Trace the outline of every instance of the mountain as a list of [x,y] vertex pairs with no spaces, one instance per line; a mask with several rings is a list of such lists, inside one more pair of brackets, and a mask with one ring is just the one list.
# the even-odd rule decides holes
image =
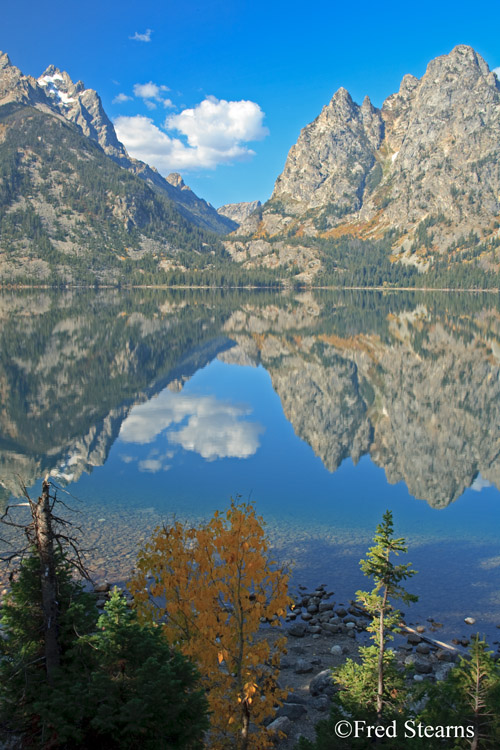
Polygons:
[[38,85],[43,88],[50,100],[53,107],[68,120],[76,124],[86,136],[97,142],[106,154],[144,180],[175,203],[178,211],[197,226],[221,234],[226,234],[236,228],[236,224],[219,215],[211,205],[197,196],[185,185],[179,175],[171,175],[165,179],[155,169],[144,163],[129,156],[123,145],[118,139],[113,125],[105,113],[101,100],[96,91],[86,88],[81,80],[74,84],[68,74],[51,65],[37,80]]
[[[119,141],[96,93],[85,88],[81,82],[73,84],[67,75],[50,67],[38,81],[21,73],[5,55],[0,55],[0,280],[34,281],[89,281],[112,282],[136,272],[154,274],[159,269],[205,267],[224,257],[224,251],[215,235],[202,229],[193,217],[203,203],[190,190],[166,181],[147,166],[130,159]],[[172,199],[169,194],[182,196],[182,201]],[[209,211],[221,221],[214,208]]]
[[222,206],[217,209],[217,211],[220,215],[228,218],[239,225],[259,208],[260,208],[262,204],[259,200],[248,202],[244,202],[228,204]]
[[343,241],[385,241],[390,261],[405,264],[424,272],[444,262],[476,262],[485,270],[500,270],[496,250],[500,244],[500,83],[482,58],[470,47],[462,45],[430,62],[422,79],[406,74],[398,92],[388,97],[380,109],[373,106],[367,96],[360,106],[341,87],[313,122],[306,126],[290,150],[282,174],[277,178],[271,199],[263,206],[261,213],[250,216],[226,245],[234,258],[252,265],[286,266],[293,262],[307,279],[328,267],[328,246]]

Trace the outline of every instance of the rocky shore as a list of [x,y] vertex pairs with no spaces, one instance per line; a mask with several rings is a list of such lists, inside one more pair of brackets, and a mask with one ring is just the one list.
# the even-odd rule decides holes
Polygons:
[[[336,689],[331,677],[331,669],[339,666],[348,658],[358,660],[360,645],[369,644],[369,634],[365,631],[371,619],[354,601],[342,602],[335,601],[333,591],[328,590],[325,584],[313,590],[300,586],[292,597],[294,602],[285,619],[285,629],[288,637],[287,652],[280,662],[280,686],[290,691],[286,701],[277,711],[275,718],[268,727],[287,736],[278,743],[281,750],[292,750],[301,735],[314,740],[316,722],[328,716],[331,698]],[[409,679],[415,682],[443,680],[469,644],[469,639],[463,635],[448,642],[439,641],[440,624],[429,617],[425,625],[409,626],[402,620],[401,633],[397,634],[392,645],[400,668],[411,667]],[[110,587],[108,582],[95,586],[98,607],[103,607]],[[263,623],[259,637],[274,640],[283,634]],[[464,627],[473,628],[474,618],[464,617]],[[496,657],[500,659],[500,649]]]
[[[331,699],[337,688],[331,680],[331,669],[339,666],[348,658],[358,660],[359,646],[369,643],[369,635],[366,630],[371,618],[353,601],[342,602],[334,600],[334,592],[327,589],[327,585],[321,585],[313,590],[300,586],[292,597],[294,602],[287,614],[284,625],[288,639],[286,655],[281,660],[279,681],[282,688],[289,690],[287,699],[268,726],[285,737],[278,742],[280,750],[293,750],[300,736],[314,740],[316,722],[328,716]],[[469,638],[463,635],[448,642],[439,641],[440,624],[429,617],[424,625],[409,626],[403,621],[392,645],[400,668],[410,667],[409,679],[415,682],[443,680],[469,644]],[[108,580],[94,585],[97,608],[103,609],[111,589]],[[283,633],[263,622],[258,637],[272,640],[281,637]],[[472,617],[464,617],[464,627],[472,630],[475,623]],[[497,659],[500,659],[500,647],[497,639],[490,647],[497,647]],[[132,599],[127,590],[122,588],[126,598]],[[8,593],[6,588],[1,593]]]
[[[277,713],[277,717],[269,726],[284,733],[287,738],[280,743],[281,750],[291,750],[301,735],[313,740],[315,724],[328,715],[331,698],[336,689],[331,678],[331,669],[340,666],[348,657],[357,660],[359,656],[358,647],[369,643],[369,635],[365,630],[371,619],[355,602],[335,602],[333,593],[324,585],[320,585],[312,592],[301,586],[295,598],[295,607],[287,616],[285,625],[288,637],[287,655],[282,659],[280,679],[282,686],[291,689],[287,700]],[[413,628],[402,625],[402,633],[396,636],[393,645],[399,666],[412,666],[412,678],[415,682],[444,679],[458,658],[462,646],[468,645],[465,638],[456,643],[442,643],[430,635],[439,630],[439,624],[429,620],[426,625]]]

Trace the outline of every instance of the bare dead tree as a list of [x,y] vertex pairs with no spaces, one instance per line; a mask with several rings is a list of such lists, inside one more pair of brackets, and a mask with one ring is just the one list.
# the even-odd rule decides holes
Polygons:
[[[52,685],[54,673],[60,663],[60,649],[58,635],[59,612],[57,576],[57,552],[85,578],[91,580],[75,538],[68,533],[68,528],[74,526],[67,520],[55,515],[54,510],[56,503],[64,504],[57,496],[57,488],[51,483],[47,474],[42,484],[42,495],[35,501],[31,499],[24,484],[20,483],[26,501],[9,505],[0,520],[3,524],[23,530],[26,541],[22,548],[0,556],[0,562],[11,562],[17,558],[22,558],[29,552],[34,550],[40,561],[40,580],[43,620],[43,634],[45,665],[48,683]],[[32,520],[27,523],[20,523],[13,520],[11,512],[15,509],[28,506]]]

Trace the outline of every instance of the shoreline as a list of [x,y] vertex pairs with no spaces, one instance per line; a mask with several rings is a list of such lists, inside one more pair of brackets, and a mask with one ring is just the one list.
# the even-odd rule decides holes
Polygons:
[[292,284],[281,287],[262,285],[242,285],[232,286],[210,285],[150,284],[122,284],[118,285],[104,284],[96,286],[92,284],[66,284],[62,286],[45,284],[29,284],[0,283],[0,291],[6,290],[10,291],[45,290],[59,292],[78,290],[92,290],[97,291],[104,290],[125,291],[146,289],[163,290],[200,290],[253,291],[273,291],[280,294],[291,292],[295,293],[317,291],[363,291],[396,292],[402,291],[406,292],[488,294],[500,294],[500,288],[496,287],[486,288],[424,287],[382,286],[364,286],[300,285],[297,289]]

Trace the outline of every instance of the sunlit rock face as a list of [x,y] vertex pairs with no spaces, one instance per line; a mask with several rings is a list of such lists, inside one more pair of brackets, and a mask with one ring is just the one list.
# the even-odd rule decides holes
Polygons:
[[254,213],[257,209],[261,207],[261,203],[258,199],[254,201],[234,203],[221,206],[216,211],[221,215],[231,220],[239,225],[246,219]]
[[[381,239],[389,228],[393,232],[392,251],[398,260],[415,264],[423,271],[440,256],[461,248],[472,231],[477,237],[477,242],[500,237],[496,220],[500,211],[500,83],[480,55],[467,45],[458,45],[450,53],[431,60],[423,77],[404,76],[399,91],[388,97],[380,109],[373,106],[368,98],[359,106],[344,88],[340,88],[314,121],[304,127],[288,155],[283,171],[277,179],[270,201],[244,221],[227,248],[235,258],[250,265],[253,258],[245,258],[245,249],[251,254],[255,241],[268,242],[267,247],[261,246],[258,262],[266,266],[273,260],[284,266],[294,260],[302,273],[315,274],[320,268],[308,265],[315,259],[322,259],[319,248],[314,258],[306,257],[298,242],[287,244],[286,236],[334,238],[349,236],[371,240]],[[286,248],[277,252],[278,238],[283,238]]]

